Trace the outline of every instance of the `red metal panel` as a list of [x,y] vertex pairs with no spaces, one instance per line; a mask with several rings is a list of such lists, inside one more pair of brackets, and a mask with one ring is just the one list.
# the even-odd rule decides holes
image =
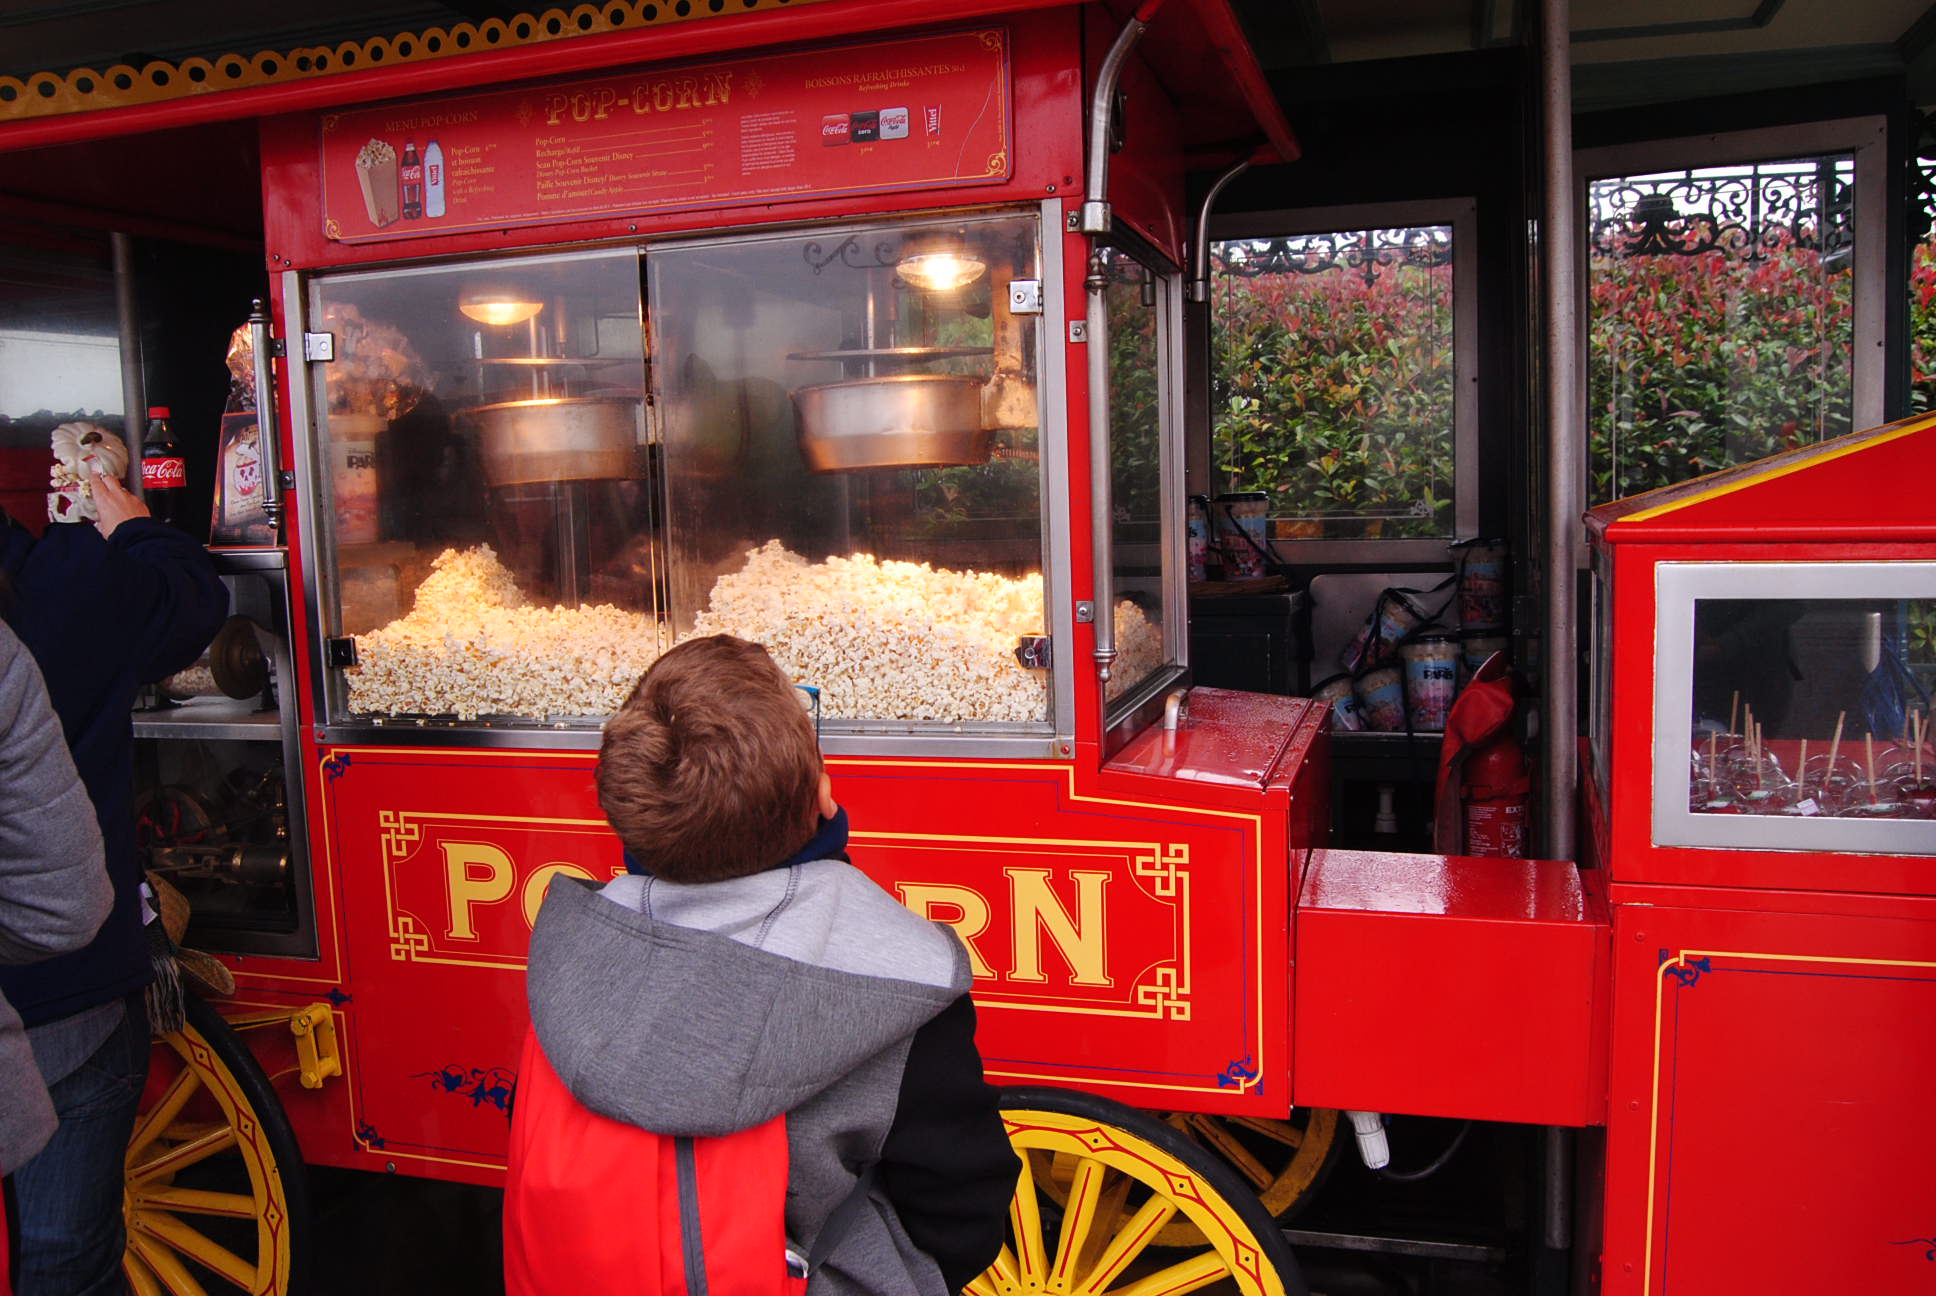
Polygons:
[[1929,857],[1661,846],[1654,844],[1652,823],[1656,662],[1655,571],[1663,562],[1746,563],[1936,560],[1936,545],[1817,543],[1622,545],[1614,549],[1611,763],[1607,854],[1616,880],[1707,887],[1737,887],[1908,895],[1931,894],[1936,868]]
[[1923,1291],[1936,1275],[1935,1126],[1925,1118],[1936,1057],[1936,922],[1894,919],[1623,906],[1616,911],[1614,1044],[1607,1159],[1603,1289],[1611,1296],[1699,1296],[1730,1291],[1772,1296]]
[[1571,862],[1319,850],[1314,853],[1297,908],[1293,1099],[1299,1105],[1581,1126],[1604,1119],[1603,1039],[1607,1006],[1608,924],[1604,900]]
[[[971,951],[986,1070],[996,1082],[1074,1084],[1146,1106],[1267,1115],[1288,1111],[1288,921],[1292,848],[1286,837],[1285,790],[1251,789],[1247,810],[1182,804],[1197,788],[1179,780],[1144,780],[1171,790],[1169,800],[1079,787],[1069,764],[834,759],[829,762],[837,795],[852,813],[854,861],[915,911],[952,925]],[[435,1177],[488,1178],[503,1161],[505,1107],[524,1021],[523,969],[529,931],[546,884],[559,873],[605,879],[621,870],[619,849],[594,801],[591,753],[387,748],[323,749],[312,820],[315,851],[331,891],[320,903],[345,916],[340,977],[270,959],[244,964],[245,995],[337,1000],[347,1072],[340,1097],[293,1105],[308,1148],[341,1165],[380,1159]]]

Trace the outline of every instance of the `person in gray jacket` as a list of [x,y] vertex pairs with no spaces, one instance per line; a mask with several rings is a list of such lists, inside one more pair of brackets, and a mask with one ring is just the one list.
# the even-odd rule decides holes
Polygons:
[[[802,1256],[865,1173],[872,1183],[810,1281],[811,1296],[948,1296],[991,1265],[1002,1246],[1008,1204],[1020,1171],[976,1051],[967,953],[949,929],[916,917],[845,859],[846,814],[835,804],[810,720],[791,684],[762,647],[723,635],[682,643],[653,665],[606,727],[596,779],[601,806],[626,849],[628,874],[601,888],[573,878],[553,881],[536,922],[527,973],[533,1029],[546,1061],[572,1096],[595,1113],[665,1136],[714,1136],[748,1130],[784,1113],[789,1162],[785,1236]],[[523,1253],[507,1235],[507,1279]],[[620,1216],[601,1211],[586,1227],[609,1229]]]
[[[110,909],[113,894],[103,861],[103,845],[94,810],[82,784],[33,659],[11,630],[0,622],[0,963],[28,964],[83,947],[93,938]],[[18,1014],[0,996],[0,1176],[8,1173],[41,1150],[54,1131],[56,1116]]]

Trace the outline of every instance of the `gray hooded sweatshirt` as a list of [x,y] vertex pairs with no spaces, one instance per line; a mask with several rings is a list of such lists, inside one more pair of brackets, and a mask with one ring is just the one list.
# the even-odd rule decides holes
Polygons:
[[[0,963],[27,964],[83,947],[93,938],[112,905],[112,890],[104,867],[102,840],[92,804],[82,784],[34,661],[10,628],[0,622]],[[19,1016],[0,995],[0,1174],[10,1173],[44,1146],[56,1127],[56,1117]]]
[[[879,1161],[898,1113],[911,1043],[922,1028],[965,997],[971,980],[964,950],[947,929],[917,918],[853,866],[824,859],[718,883],[686,885],[627,875],[602,889],[564,877],[551,885],[534,930],[528,973],[529,1004],[536,1035],[555,1072],[579,1101],[596,1113],[669,1136],[737,1133],[785,1112],[790,1159],[786,1221],[788,1238],[803,1255],[864,1168]],[[1000,1237],[1000,1211],[1018,1171],[969,1045],[967,1097],[941,1118],[975,1149],[975,1170],[933,1165],[878,1181],[858,1217],[811,1282],[812,1296],[948,1296],[937,1262],[911,1240],[888,1191],[897,1178],[972,1179],[977,1205],[957,1206],[939,1235],[989,1237],[988,1260]]]

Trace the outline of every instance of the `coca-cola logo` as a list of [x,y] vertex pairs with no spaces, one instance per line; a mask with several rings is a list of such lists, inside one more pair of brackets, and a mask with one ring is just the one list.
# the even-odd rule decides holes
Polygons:
[[823,116],[821,131],[823,145],[831,146],[844,145],[850,141],[851,121],[849,115],[843,114]]
[[142,464],[142,485],[146,490],[184,488],[186,483],[186,462],[182,457],[143,459]]

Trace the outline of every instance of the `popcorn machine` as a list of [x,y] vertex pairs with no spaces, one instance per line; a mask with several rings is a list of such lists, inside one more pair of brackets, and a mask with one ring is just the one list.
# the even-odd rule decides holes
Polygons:
[[[1110,1171],[1198,1282],[1223,1273],[1249,1293],[1294,1290],[1296,1270],[1265,1206],[1207,1152],[1112,1099],[1282,1127],[1284,1194],[1299,1193],[1332,1141],[1288,1103],[1289,915],[1298,872],[1325,824],[1323,717],[1304,701],[1186,690],[1181,450],[1186,171],[1296,150],[1224,0],[1144,6],[995,6],[916,28],[898,3],[747,1],[749,12],[666,26],[659,5],[631,6],[568,67],[516,49],[441,65],[259,122],[285,458],[286,654],[271,719],[289,739],[282,807],[301,904],[251,932],[246,898],[191,933],[235,974],[223,1014],[245,1027],[308,1161],[491,1183],[501,1174],[530,923],[552,879],[613,877],[623,866],[591,791],[599,726],[655,656],[686,636],[725,632],[760,641],[817,699],[817,723],[860,866],[917,912],[952,926],[970,950],[990,1078],[1080,1085],[1089,1096],[1043,1098],[1016,1136],[1075,1147],[1105,1128],[1134,1148]],[[254,1273],[274,1280],[290,1243],[262,1223]],[[484,25],[476,39],[520,40],[516,26]]]

